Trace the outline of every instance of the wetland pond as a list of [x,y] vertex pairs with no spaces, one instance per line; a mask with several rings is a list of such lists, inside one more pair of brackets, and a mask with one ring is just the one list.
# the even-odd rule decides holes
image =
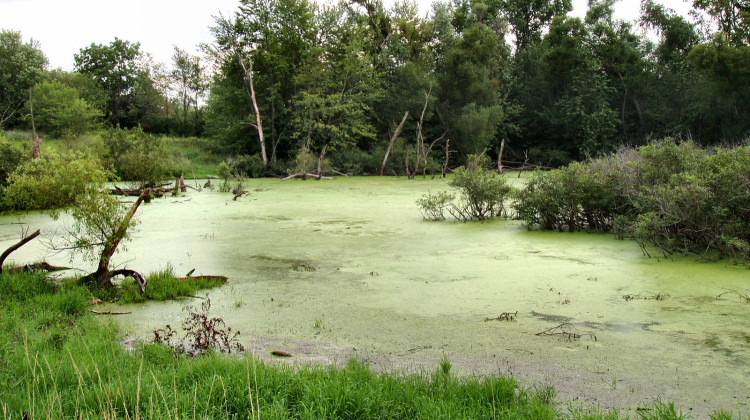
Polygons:
[[[685,259],[646,258],[636,243],[603,234],[528,232],[519,221],[501,220],[484,223],[424,222],[414,201],[426,193],[450,188],[441,179],[370,178],[312,181],[247,180],[244,187],[251,193],[233,202],[231,194],[207,190],[156,200],[138,209],[139,226],[115,262],[146,273],[172,265],[179,276],[195,268],[195,274],[228,275],[229,284],[209,292],[213,314],[223,317],[229,326],[241,331],[240,342],[265,359],[272,349],[293,353],[289,363],[340,363],[355,355],[382,371],[434,371],[445,355],[456,374],[466,376],[499,373],[516,377],[527,386],[550,384],[556,388],[558,402],[619,408],[626,413],[660,398],[701,419],[720,407],[747,415],[750,411],[750,304],[735,294],[718,295],[730,289],[749,294],[750,269],[725,262],[706,263]],[[128,337],[149,339],[149,332],[166,324],[181,325],[185,300],[117,307],[133,313],[117,318]],[[48,234],[65,220],[54,222],[44,213],[0,217],[0,250],[19,240],[19,221]],[[38,240],[13,253],[9,261],[25,263],[43,258],[56,265],[70,264],[67,254],[50,255]],[[537,334],[560,324],[580,337]],[[485,320],[518,311],[514,321]],[[73,267],[92,268],[81,261],[72,261]]]

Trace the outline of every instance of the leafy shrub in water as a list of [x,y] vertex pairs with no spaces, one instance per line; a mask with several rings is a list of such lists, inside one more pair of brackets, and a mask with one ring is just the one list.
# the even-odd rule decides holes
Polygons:
[[453,179],[448,183],[458,190],[458,200],[453,202],[448,208],[448,212],[456,218],[463,221],[474,220],[483,220],[505,214],[504,201],[511,192],[511,188],[504,179],[485,167],[486,163],[479,156],[469,156],[467,166],[456,168]]
[[85,193],[99,188],[107,179],[107,173],[100,167],[98,162],[77,154],[65,156],[52,156],[27,162],[23,164],[10,176],[4,199],[7,207],[14,210],[35,210],[60,208],[74,204],[76,197]]
[[517,201],[515,207],[518,217],[525,221],[528,227],[538,225],[547,230],[572,231],[588,228],[607,232],[612,228],[615,218],[623,212],[622,203],[618,199],[616,185],[619,174],[617,165],[612,161],[601,160],[587,164],[575,163],[558,170],[538,173],[530,179],[525,187],[516,194]]
[[444,220],[443,210],[447,210],[455,218],[462,221],[483,220],[506,214],[504,201],[511,194],[512,189],[503,178],[486,168],[488,162],[482,156],[470,155],[466,166],[457,168],[449,184],[457,190],[458,198],[453,194],[444,192],[433,195],[429,193],[416,201],[425,219],[430,220]]
[[444,210],[450,206],[456,195],[446,192],[440,192],[435,194],[429,193],[420,198],[416,202],[425,220],[429,220],[436,221],[445,219]]
[[619,235],[634,239],[646,250],[645,244],[654,245],[667,255],[676,252],[686,254],[715,255],[750,260],[750,183],[750,146],[746,145],[732,149],[720,148],[705,150],[690,142],[680,143],[668,139],[636,150],[621,150],[614,154],[582,164],[576,163],[562,169],[536,174],[517,195],[515,206],[518,216],[530,227],[539,226],[544,229],[570,230],[589,229],[608,231],[612,229]]

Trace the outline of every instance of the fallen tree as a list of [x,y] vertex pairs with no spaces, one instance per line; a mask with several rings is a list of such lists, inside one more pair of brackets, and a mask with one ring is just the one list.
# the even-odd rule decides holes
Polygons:
[[2,266],[6,258],[13,252],[17,250],[40,235],[40,230],[36,230],[35,232],[30,235],[22,234],[22,239],[18,242],[7,249],[0,255],[0,274],[2,274]]

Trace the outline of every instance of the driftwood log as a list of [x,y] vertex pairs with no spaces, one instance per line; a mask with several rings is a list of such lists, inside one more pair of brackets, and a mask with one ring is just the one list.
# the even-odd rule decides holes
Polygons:
[[19,267],[15,267],[8,270],[9,273],[29,272],[40,271],[52,272],[59,271],[69,270],[73,268],[61,266],[54,266],[44,261],[36,263],[28,264]]
[[224,276],[212,275],[203,275],[201,276],[190,276],[177,278],[177,280],[182,281],[186,281],[207,280],[207,281],[214,280],[218,280],[222,282],[222,283],[226,283],[228,281],[228,277]]
[[283,181],[296,178],[299,177],[303,179],[304,180],[309,178],[329,180],[333,179],[335,178],[319,175],[314,173],[304,172],[299,172],[297,173],[292,173],[287,176],[287,177],[280,179]]

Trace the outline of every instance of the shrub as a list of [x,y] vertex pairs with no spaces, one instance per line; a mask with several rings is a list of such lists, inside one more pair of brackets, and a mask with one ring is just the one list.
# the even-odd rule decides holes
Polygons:
[[677,143],[670,138],[635,150],[622,149],[615,153],[583,164],[576,163],[558,170],[536,174],[516,196],[515,208],[518,215],[530,227],[539,226],[544,229],[570,230],[589,229],[604,231],[614,230],[616,234],[636,240],[646,253],[646,244],[651,244],[667,255],[674,253],[726,256],[750,261],[750,179],[750,146],[746,145],[732,149],[720,148],[705,150],[690,142]]
[[13,173],[18,166],[24,161],[26,156],[30,157],[30,153],[27,154],[23,149],[15,145],[0,139],[0,187],[7,185],[7,181],[11,173]]
[[463,221],[474,220],[483,220],[505,214],[504,201],[511,191],[511,188],[504,179],[493,171],[486,168],[487,162],[483,158],[471,155],[466,166],[457,168],[452,179],[449,184],[458,190],[459,198],[448,207],[448,212],[456,218]]
[[78,154],[61,156],[52,156],[27,162],[23,164],[10,176],[8,185],[5,191],[4,201],[8,208],[15,210],[25,210],[56,209],[74,204],[76,197],[90,191],[97,190],[107,179],[107,174],[100,166],[98,162]]
[[466,166],[457,168],[449,185],[457,190],[458,200],[453,193],[444,192],[433,195],[429,193],[416,201],[425,219],[430,220],[444,220],[443,210],[447,210],[455,218],[462,221],[483,220],[498,216],[506,216],[504,201],[509,195],[512,189],[503,178],[487,168],[489,161],[482,156],[470,155]]
[[429,193],[416,201],[425,220],[429,220],[436,221],[445,219],[444,212],[451,204],[455,197],[454,194],[446,192],[440,192],[435,194]]
[[145,133],[139,126],[131,130],[116,128],[106,131],[102,136],[106,151],[104,160],[116,175],[124,181],[133,181],[143,185],[153,185],[174,174],[174,164],[171,157],[168,153],[162,138]]
[[357,148],[348,148],[346,149],[337,151],[331,155],[331,163],[333,168],[343,173],[354,175],[361,175],[369,165],[370,154]]
[[220,178],[224,181],[220,189],[221,192],[228,192],[232,189],[229,184],[229,180],[232,176],[232,170],[229,164],[225,162],[221,162],[219,165],[218,170]]
[[574,231],[588,228],[603,231],[611,230],[616,216],[623,212],[616,187],[618,172],[613,160],[603,159],[586,164],[574,163],[555,171],[537,173],[531,178],[523,189],[516,194],[517,201],[514,207],[519,218],[525,221],[528,227],[538,225],[547,230],[565,230]]
[[237,155],[231,163],[231,171],[241,177],[259,178],[265,175],[265,167],[260,156],[256,154],[257,155]]

